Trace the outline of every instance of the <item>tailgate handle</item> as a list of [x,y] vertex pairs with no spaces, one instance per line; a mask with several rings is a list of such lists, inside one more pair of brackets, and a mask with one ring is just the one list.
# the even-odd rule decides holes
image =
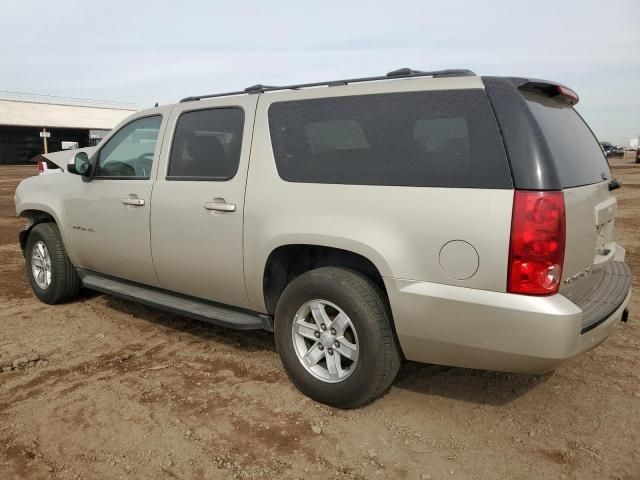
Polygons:
[[609,191],[612,191],[621,188],[621,184],[617,179],[613,179],[609,181],[608,187]]

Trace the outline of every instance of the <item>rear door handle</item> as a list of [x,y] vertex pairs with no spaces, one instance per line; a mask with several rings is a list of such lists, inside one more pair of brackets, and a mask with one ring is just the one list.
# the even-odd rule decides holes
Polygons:
[[144,206],[145,204],[145,200],[143,199],[128,197],[123,197],[125,198],[121,198],[121,202],[125,205],[136,206]]
[[227,203],[225,199],[221,198],[215,198],[213,201],[205,202],[203,207],[208,210],[222,212],[236,212],[236,205],[231,203]]

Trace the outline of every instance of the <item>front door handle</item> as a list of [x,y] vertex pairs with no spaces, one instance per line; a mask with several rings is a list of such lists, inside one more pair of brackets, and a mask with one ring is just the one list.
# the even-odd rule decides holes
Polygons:
[[145,205],[145,201],[144,199],[129,197],[123,197],[125,198],[121,198],[121,202],[125,205],[132,206],[143,206]]
[[236,205],[231,203],[227,203],[224,198],[216,198],[212,201],[206,202],[203,205],[205,209],[214,211],[223,212],[236,212]]

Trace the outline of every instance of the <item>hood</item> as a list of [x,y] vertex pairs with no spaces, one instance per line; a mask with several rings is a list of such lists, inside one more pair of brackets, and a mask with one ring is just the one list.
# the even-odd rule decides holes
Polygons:
[[96,151],[97,147],[86,147],[82,148],[70,150],[66,150],[44,154],[42,154],[38,157],[42,157],[50,162],[54,163],[57,166],[64,171],[66,171],[68,163],[72,161],[77,153],[82,152],[86,152],[89,157]]

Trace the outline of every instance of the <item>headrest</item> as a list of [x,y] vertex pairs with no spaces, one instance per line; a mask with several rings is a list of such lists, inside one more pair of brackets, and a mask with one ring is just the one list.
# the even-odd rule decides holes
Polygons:
[[199,136],[194,133],[188,140],[187,145],[187,150],[191,158],[196,162],[205,162],[212,165],[218,165],[226,160],[225,157],[225,151],[221,141],[217,136]]

